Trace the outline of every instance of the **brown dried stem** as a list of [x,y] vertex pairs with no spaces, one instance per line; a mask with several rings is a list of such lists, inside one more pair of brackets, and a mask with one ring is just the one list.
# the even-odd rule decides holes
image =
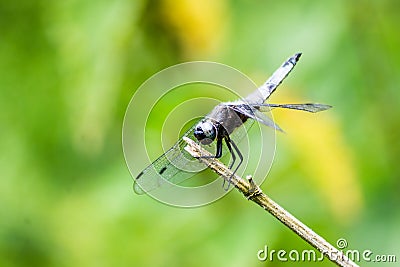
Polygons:
[[212,156],[211,153],[203,149],[191,139],[184,137],[184,138],[188,145],[184,148],[194,157],[197,158],[222,177],[228,182],[232,184],[249,200],[253,201],[271,214],[295,233],[319,251],[324,254],[324,256],[339,266],[350,267],[359,266],[340,251],[316,233],[263,193],[259,187],[254,182],[250,176],[246,177],[249,179],[244,179],[237,175],[232,173],[232,171],[220,161],[214,158],[204,158],[204,156]]

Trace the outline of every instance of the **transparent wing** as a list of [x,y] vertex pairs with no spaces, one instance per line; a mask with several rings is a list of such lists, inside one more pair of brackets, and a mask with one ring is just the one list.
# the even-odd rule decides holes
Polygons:
[[269,112],[275,108],[282,108],[296,110],[305,111],[314,113],[326,110],[331,108],[332,106],[328,105],[315,103],[293,104],[247,104],[241,103],[243,104],[237,104],[227,105],[232,109],[246,116],[267,126],[279,131],[283,131],[274,121],[263,112]]
[[313,103],[305,103],[301,104],[270,104],[252,105],[253,108],[257,109],[262,112],[269,112],[271,109],[276,108],[281,108],[297,110],[315,113],[318,112],[326,110],[332,108],[332,106],[323,104]]
[[[178,142],[146,168],[135,178],[134,185],[134,191],[139,194],[142,194],[153,190],[162,186],[168,186],[172,184],[178,184],[190,178],[200,171],[204,169],[205,165],[201,163],[184,150],[186,143],[181,137]],[[193,139],[193,131],[194,127],[193,127],[183,135]]]
[[[134,185],[134,191],[138,194],[143,194],[161,187],[171,186],[174,184],[180,184],[196,175],[199,172],[207,168],[205,165],[194,158],[187,152],[183,149],[187,144],[181,137],[178,142],[146,168],[135,178]],[[247,132],[255,122],[249,119],[244,125],[246,127],[240,127],[231,134],[231,139],[238,143],[246,136]],[[222,158],[220,159],[224,164],[228,164],[232,160],[228,149],[224,141],[223,146]],[[183,135],[187,137],[197,142],[197,141],[193,134],[194,128],[194,126]],[[215,141],[211,145],[202,147],[215,155],[216,148]]]
[[246,116],[267,126],[279,131],[283,131],[272,119],[265,114],[261,112],[257,109],[247,104],[240,104],[238,105],[229,105],[229,107],[238,112]]

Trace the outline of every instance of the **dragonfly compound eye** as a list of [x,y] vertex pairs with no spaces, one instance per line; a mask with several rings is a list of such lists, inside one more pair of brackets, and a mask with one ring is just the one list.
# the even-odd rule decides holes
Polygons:
[[201,142],[202,144],[207,145],[211,143],[215,140],[216,136],[216,131],[214,126],[211,122],[207,121],[201,121],[196,127],[194,131],[194,135],[197,139],[197,140]]

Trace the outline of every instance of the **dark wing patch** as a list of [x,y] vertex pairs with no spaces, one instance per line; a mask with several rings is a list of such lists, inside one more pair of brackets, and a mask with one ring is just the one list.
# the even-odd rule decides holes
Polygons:
[[227,105],[231,108],[237,112],[238,112],[250,118],[263,124],[276,130],[283,132],[283,131],[273,120],[263,113],[256,109],[251,107],[250,105],[244,104],[234,104],[230,105]]

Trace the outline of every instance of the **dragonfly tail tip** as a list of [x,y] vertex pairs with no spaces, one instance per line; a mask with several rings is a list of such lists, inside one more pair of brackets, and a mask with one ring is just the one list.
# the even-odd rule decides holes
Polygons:
[[299,60],[302,54],[303,53],[297,53],[293,55],[293,56],[288,59],[288,61],[292,63],[293,65],[297,65],[296,64]]

